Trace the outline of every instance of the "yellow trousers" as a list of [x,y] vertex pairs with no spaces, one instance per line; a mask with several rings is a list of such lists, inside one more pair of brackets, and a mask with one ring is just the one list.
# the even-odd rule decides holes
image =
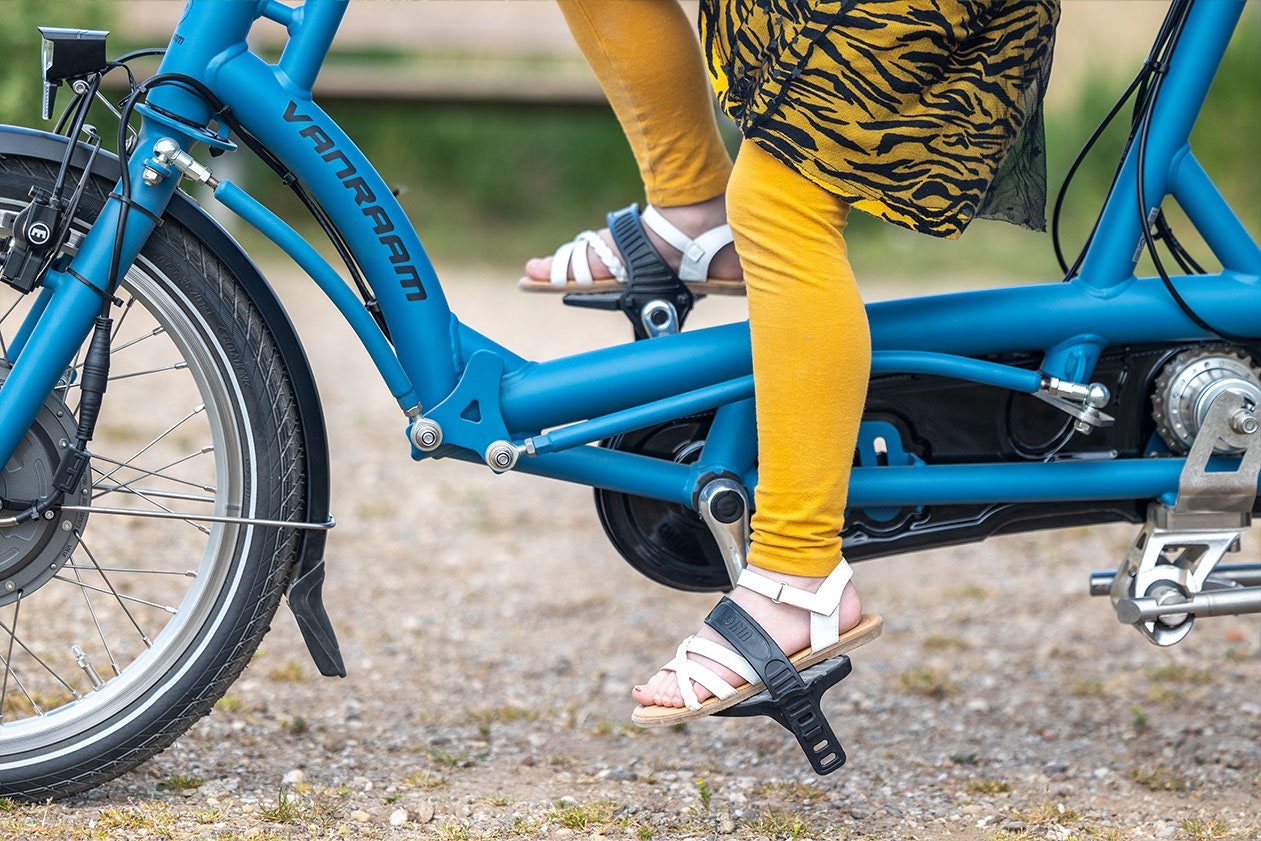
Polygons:
[[849,478],[870,368],[870,340],[865,311],[848,259],[843,233],[849,205],[748,141],[742,143],[733,169],[716,130],[706,72],[692,25],[676,0],[559,0],[569,26],[604,89],[629,139],[651,203],[665,207],[708,200],[726,191],[728,213],[747,285],[758,427],[759,482],[756,489],[750,562],[761,567],[795,575],[822,576],[834,569],[841,557],[840,536]]

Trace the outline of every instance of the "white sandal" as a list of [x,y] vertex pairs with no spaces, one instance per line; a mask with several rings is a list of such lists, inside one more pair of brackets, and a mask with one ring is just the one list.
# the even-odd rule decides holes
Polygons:
[[[528,291],[587,294],[619,290],[629,277],[626,265],[608,243],[594,231],[587,230],[577,234],[573,240],[560,246],[553,255],[549,281],[543,281],[528,277],[520,278],[519,288]],[[641,222],[683,255],[677,277],[694,292],[733,295],[743,295],[745,289],[743,280],[709,278],[708,271],[713,258],[734,240],[729,225],[723,224],[690,238],[671,223],[654,207],[648,205],[640,216]],[[591,270],[591,252],[606,268],[613,277],[595,279]]]
[[[632,716],[632,723],[642,727],[659,727],[713,714],[736,705],[763,690],[762,681],[749,663],[732,649],[714,642],[691,635],[680,644],[673,659],[661,668],[674,672],[685,708],[650,705],[638,705]],[[852,577],[852,568],[843,560],[814,593],[777,582],[749,568],[742,572],[737,585],[761,594],[778,603],[785,603],[811,612],[811,645],[788,658],[799,672],[810,666],[842,655],[879,637],[883,627],[882,617],[864,613],[857,625],[841,634],[839,630],[839,607],[843,590]],[[734,687],[707,667],[688,658],[689,652],[708,658],[741,676],[746,682],[739,687]],[[715,696],[701,703],[697,697],[693,683],[703,686]]]

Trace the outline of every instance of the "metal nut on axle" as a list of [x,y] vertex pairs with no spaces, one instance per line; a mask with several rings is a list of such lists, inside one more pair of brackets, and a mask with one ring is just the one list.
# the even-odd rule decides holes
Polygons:
[[1256,416],[1251,412],[1245,409],[1241,409],[1232,415],[1230,422],[1230,426],[1233,431],[1240,434],[1251,435],[1257,432],[1261,425]]
[[441,445],[443,438],[441,426],[434,421],[426,418],[418,418],[412,424],[409,431],[409,436],[412,444],[419,450],[423,452],[431,452],[435,450]]
[[485,455],[485,461],[494,472],[501,473],[509,471],[516,465],[520,453],[510,442],[498,441],[491,444],[487,449]]

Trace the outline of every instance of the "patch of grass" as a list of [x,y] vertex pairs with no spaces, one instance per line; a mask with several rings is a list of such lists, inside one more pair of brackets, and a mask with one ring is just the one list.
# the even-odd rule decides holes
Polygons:
[[1215,675],[1211,670],[1194,668],[1185,664],[1169,664],[1164,666],[1150,669],[1148,675],[1151,681],[1159,683],[1172,683],[1184,685],[1204,685],[1214,683]]
[[649,827],[640,825],[636,833],[637,841],[650,841],[653,837],[652,831]]
[[785,839],[792,841],[817,834],[805,819],[798,815],[781,813],[771,810],[763,810],[757,819],[747,822],[746,826],[749,831],[755,835],[763,835],[768,836],[772,839]]
[[300,816],[300,809],[298,799],[281,790],[277,792],[275,804],[260,806],[259,813],[264,820],[275,823],[292,823],[298,820]]
[[712,800],[713,793],[712,789],[705,779],[701,777],[697,777],[694,781],[698,796],[702,806],[705,811],[709,811]]
[[972,600],[977,601],[989,599],[994,593],[991,589],[979,584],[969,584],[964,586],[948,590],[946,594],[947,598],[954,598]]
[[1136,705],[1132,705],[1131,712],[1133,724],[1136,730],[1145,730],[1149,724],[1149,717],[1141,708]]
[[232,693],[227,693],[217,700],[214,706],[214,710],[230,713],[238,712],[242,708],[242,703],[239,697]]
[[1080,815],[1073,809],[1061,803],[1042,802],[1023,810],[1013,811],[1012,816],[1028,824],[1038,826],[1053,824],[1064,826],[1075,824],[1081,820]]
[[1137,766],[1131,769],[1128,775],[1136,784],[1153,791],[1186,791],[1191,787],[1186,779],[1180,776],[1163,763],[1148,767],[1141,767]]
[[816,786],[794,781],[772,781],[762,785],[756,790],[756,794],[759,798],[766,799],[782,798],[795,803],[804,804],[812,804],[823,800],[826,793]]
[[267,675],[271,680],[282,682],[297,683],[306,681],[308,678],[306,670],[303,665],[294,660],[290,660],[267,671]]
[[966,785],[966,790],[972,794],[993,795],[1011,793],[1011,786],[1006,782],[1001,780],[984,778],[986,779],[970,780]]
[[167,804],[150,802],[143,806],[122,806],[103,809],[97,820],[97,828],[104,831],[117,830],[125,837],[133,838],[143,835],[152,835],[169,838],[174,836],[175,820]]
[[957,636],[936,634],[925,637],[920,644],[925,651],[935,652],[958,651],[968,650],[970,646],[965,640]]
[[1222,821],[1215,819],[1205,819],[1196,818],[1181,820],[1178,825],[1180,839],[1187,841],[1213,841],[1232,837],[1233,835]]
[[12,800],[6,797],[0,797],[0,813],[7,813],[15,811],[19,806]]
[[540,712],[533,709],[511,706],[498,707],[475,710],[468,713],[468,720],[472,723],[486,725],[519,721],[536,721],[540,716]]
[[439,824],[436,828],[436,837],[442,841],[464,841],[474,838],[472,828],[468,825],[453,820],[449,820]]
[[452,768],[469,768],[477,765],[481,757],[462,752],[450,752],[431,747],[425,751],[429,758],[436,763]]
[[183,791],[196,789],[205,784],[205,779],[200,777],[188,775],[173,775],[158,782],[157,787],[158,790],[166,790]]
[[575,831],[593,829],[608,823],[613,819],[613,815],[616,810],[616,804],[608,801],[600,801],[592,804],[583,804],[561,805],[548,814],[548,820]]
[[296,717],[292,720],[282,719],[280,723],[281,729],[289,735],[297,737],[303,736],[309,733],[311,728],[306,719],[302,717]]
[[960,766],[975,766],[979,764],[979,756],[975,753],[967,753],[965,754],[955,754],[950,756],[951,761]]
[[957,686],[940,670],[928,667],[918,667],[902,673],[898,676],[898,685],[905,691],[915,694],[940,700],[956,694],[958,690]]
[[404,782],[408,785],[419,789],[430,790],[441,788],[448,784],[447,779],[441,775],[428,770],[418,770],[408,775],[404,778]]
[[1106,694],[1106,686],[1103,680],[1096,678],[1081,678],[1074,681],[1071,687],[1073,694],[1082,697],[1097,697]]

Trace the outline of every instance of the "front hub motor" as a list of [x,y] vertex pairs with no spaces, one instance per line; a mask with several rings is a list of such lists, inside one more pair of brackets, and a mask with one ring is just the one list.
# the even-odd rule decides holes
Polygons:
[[[42,518],[0,530],[0,606],[9,604],[30,594],[54,577],[67,562],[75,548],[88,518],[88,512],[63,512],[51,510]],[[67,388],[57,388],[47,399],[0,476],[0,499],[30,502],[48,493],[63,453],[74,439],[77,424],[64,399]],[[86,507],[91,501],[91,477],[88,469],[73,493],[66,496],[66,502]],[[0,368],[0,384],[7,375],[9,368]],[[6,510],[4,516],[11,516],[18,511]]]

